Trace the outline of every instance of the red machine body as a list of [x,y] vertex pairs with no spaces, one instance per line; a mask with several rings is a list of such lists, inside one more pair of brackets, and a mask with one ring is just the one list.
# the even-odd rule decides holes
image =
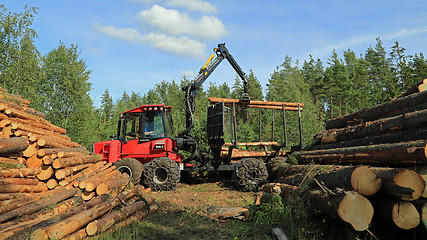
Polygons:
[[94,143],[94,153],[103,155],[103,160],[110,162],[116,162],[121,159],[126,158],[134,158],[144,164],[149,162],[156,158],[163,157],[167,157],[180,164],[182,160],[180,155],[178,154],[175,141],[171,138],[172,130],[172,122],[170,116],[171,107],[161,104],[157,105],[144,105],[134,109],[122,113],[119,120],[117,136],[111,136],[116,139]]

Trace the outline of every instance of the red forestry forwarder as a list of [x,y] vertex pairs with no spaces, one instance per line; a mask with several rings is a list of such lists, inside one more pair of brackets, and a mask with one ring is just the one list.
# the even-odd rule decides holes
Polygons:
[[[211,155],[200,147],[190,132],[194,126],[194,119],[195,101],[198,90],[223,59],[227,59],[237,73],[243,81],[243,93],[241,102],[249,103],[250,99],[248,92],[248,86],[245,74],[229,52],[223,43],[214,49],[215,53],[211,55],[205,65],[201,68],[197,77],[182,89],[185,93],[186,129],[179,134],[178,138],[172,138],[173,128],[171,114],[171,107],[162,104],[154,105],[144,105],[120,114],[117,136],[112,136],[113,140],[98,142],[94,144],[94,152],[103,155],[103,160],[114,163],[120,171],[128,173],[133,183],[141,182],[156,191],[175,190],[180,180],[181,171],[233,170],[234,179],[237,187],[244,191],[254,191],[262,184],[266,182],[268,175],[265,163],[253,158],[245,158],[238,162],[232,162],[231,157],[233,149],[237,148],[236,123],[230,125],[230,130],[233,140],[227,158],[220,154],[224,143],[224,136],[226,111],[230,109],[222,102],[208,108],[207,132]],[[177,152],[180,150],[184,150],[190,153],[188,157],[184,158]]]

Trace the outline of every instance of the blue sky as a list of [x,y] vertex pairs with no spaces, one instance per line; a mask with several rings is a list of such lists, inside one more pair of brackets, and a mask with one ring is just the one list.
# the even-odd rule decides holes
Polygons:
[[[67,0],[60,1],[46,0],[4,0],[0,2],[10,11],[22,12],[26,4],[39,8],[32,27],[39,33],[35,44],[41,53],[45,54],[58,46],[61,40],[67,45],[78,44],[81,51],[81,58],[85,59],[91,74],[92,87],[91,96],[98,106],[103,92],[108,89],[114,100],[119,99],[124,91],[144,94],[162,80],[179,82],[184,75],[191,79],[205,63],[212,50],[218,43],[225,42],[227,47],[244,71],[248,73],[251,68],[264,89],[272,72],[282,63],[286,55],[301,62],[308,59],[309,54],[321,59],[326,67],[328,58],[334,48],[341,55],[344,50],[350,49],[362,55],[369,46],[375,46],[375,37],[381,37],[387,52],[397,39],[407,54],[426,53],[427,25],[427,1],[363,0],[358,1],[334,0],[302,0],[298,1],[280,0],[257,1],[253,0],[238,1],[222,0]],[[209,78],[205,86],[212,82],[219,84],[226,82],[231,86],[237,74],[225,60]]]

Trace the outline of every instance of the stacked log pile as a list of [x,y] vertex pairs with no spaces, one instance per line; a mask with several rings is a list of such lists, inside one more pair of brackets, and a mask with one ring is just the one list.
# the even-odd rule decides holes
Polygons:
[[[102,160],[102,156],[89,153],[86,149],[66,136],[66,130],[52,124],[45,119],[43,114],[28,107],[29,102],[18,95],[8,94],[0,88],[0,239],[66,239],[81,239],[104,232],[115,226],[124,226],[129,224],[134,220],[141,220],[147,213],[146,209],[157,210],[152,199],[143,199],[143,195],[151,190],[138,185],[134,187],[128,183],[128,176],[119,172],[113,165]],[[114,208],[120,210],[110,212]]]
[[357,232],[366,230],[377,221],[405,230],[415,229],[426,233],[427,223],[427,192],[426,188],[427,172],[427,91],[422,91],[401,97],[389,102],[358,112],[333,119],[326,124],[326,130],[318,133],[314,137],[317,142],[314,146],[292,154],[299,163],[294,165],[279,159],[269,163],[277,178],[274,183],[267,184],[263,189],[268,192],[275,192],[283,195],[298,194],[302,199],[326,214],[332,216],[350,224]]

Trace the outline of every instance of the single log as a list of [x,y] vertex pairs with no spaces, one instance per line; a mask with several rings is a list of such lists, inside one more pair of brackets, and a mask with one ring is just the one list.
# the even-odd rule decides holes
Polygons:
[[73,152],[67,151],[69,152],[63,151],[59,152],[58,151],[57,155],[60,159],[61,158],[76,157],[88,155],[90,153],[80,152]]
[[[238,141],[237,146],[269,146],[274,145],[272,146],[276,146],[280,145],[276,142],[239,142]],[[225,143],[224,146],[231,146],[234,144],[230,143]]]
[[81,147],[81,145],[75,142],[74,142],[67,138],[63,138],[61,134],[59,138],[58,135],[42,135],[33,133],[28,133],[29,138],[34,140],[31,141],[38,141],[39,146],[44,146],[54,148],[60,148],[69,147],[67,148]]
[[[427,166],[421,166],[421,167],[415,170],[419,175],[420,173],[420,175],[426,183],[426,185],[424,191],[422,195],[422,197],[427,198]],[[427,150],[427,147],[426,148]]]
[[[352,225],[353,228],[357,231],[363,231],[369,228],[373,215],[374,210],[369,200],[356,192],[352,191],[340,191],[334,192],[334,195],[328,195],[319,190],[309,190],[301,193],[300,196],[303,200],[307,202],[313,207],[328,215],[344,221]],[[286,184],[281,184],[281,191],[283,195],[288,195],[298,193],[298,188],[294,186]]]
[[380,217],[378,218],[382,220],[381,223],[388,222],[392,222],[396,226],[402,229],[408,230],[414,228],[418,226],[420,222],[420,215],[415,207],[411,202],[394,200],[390,200],[385,200],[378,202],[374,204],[375,208],[375,213]]
[[27,167],[30,168],[41,167],[39,166],[43,165],[43,161],[42,158],[41,158],[36,154],[32,156],[27,159],[26,164]]
[[147,198],[148,206],[145,201],[138,201],[134,203],[128,205],[124,207],[118,211],[114,211],[110,213],[103,216],[99,219],[89,223],[86,227],[86,231],[88,235],[92,236],[98,233],[104,232],[111,227],[116,223],[124,219],[138,211],[144,208],[147,208],[154,203],[154,198]]
[[73,188],[69,189],[70,190],[61,188],[61,189],[56,190],[58,191],[53,195],[26,205],[9,212],[0,215],[0,223],[2,223],[15,218],[22,216],[26,214],[29,214],[44,208],[52,204],[55,204],[59,202],[69,198],[74,195],[78,193],[78,189]]
[[48,190],[45,184],[41,182],[39,184],[35,185],[16,185],[18,184],[11,185],[9,184],[0,186],[0,192],[3,193],[20,193],[24,192],[31,193],[35,193],[44,192]]
[[91,191],[83,190],[85,191],[83,191],[81,196],[84,201],[86,201],[90,200],[95,196],[95,192]]
[[75,232],[70,235],[69,235],[62,239],[64,240],[81,240],[86,239],[87,235],[86,230],[84,229],[82,229]]
[[372,136],[367,136],[363,138],[347,140],[345,141],[340,141],[332,143],[326,144],[319,144],[311,147],[306,150],[320,150],[327,149],[340,148],[360,146],[364,146],[382,144],[393,143],[413,141],[427,139],[427,128],[422,128],[418,129],[411,129],[403,131],[384,134],[380,135]]
[[37,153],[39,149],[37,144],[35,143],[31,144],[23,151],[23,156],[26,157],[30,157],[37,154]]
[[78,172],[93,165],[93,163],[87,163],[89,164],[85,164],[69,167],[56,170],[55,174],[55,178],[59,180],[64,179],[64,178],[69,176],[74,173]]
[[23,151],[28,148],[29,144],[29,140],[24,137],[13,137],[11,138],[0,138],[0,155],[8,155],[17,153],[21,151]]
[[54,189],[58,184],[56,180],[54,179],[49,179],[46,184],[46,187],[49,189]]
[[318,141],[322,143],[329,143],[347,140],[352,139],[362,138],[367,136],[378,135],[383,133],[392,132],[397,132],[402,130],[418,128],[425,127],[427,124],[427,109],[419,111],[397,116],[383,119],[376,120],[371,122],[365,122],[361,124],[338,129],[331,129],[320,132],[313,137]]
[[305,105],[302,103],[280,102],[268,101],[263,101],[251,100],[248,102],[241,101],[240,99],[233,99],[223,98],[209,97],[208,99],[212,105],[213,104],[223,102],[227,105],[234,103],[238,105],[243,105],[241,106],[248,105],[257,105],[274,106],[278,106],[282,107],[283,105],[286,107],[298,107],[298,106],[302,107]]
[[40,168],[21,168],[19,169],[6,169],[0,170],[0,177],[5,178],[11,178],[22,177],[20,178],[27,177],[34,177],[42,172]]
[[[234,159],[241,158],[260,157],[275,157],[275,151],[248,151],[236,149],[233,149],[231,158]],[[284,156],[288,154],[290,152],[288,151],[280,151],[278,154],[278,156]],[[221,157],[227,157],[228,155],[228,150],[224,151],[221,151]]]
[[417,209],[421,217],[421,222],[424,226],[425,229],[427,229],[427,200],[425,199],[421,199],[423,200],[417,200],[413,202],[412,202]]
[[294,152],[292,155],[302,163],[308,163],[312,162],[324,164],[349,164],[384,165],[390,166],[426,164],[427,160],[424,151],[427,140],[419,140],[421,141],[416,141],[397,143],[372,145],[368,146],[360,146],[344,148],[327,149],[323,150],[304,151]]
[[45,149],[45,153],[48,155],[54,154],[58,154],[60,152],[79,152],[89,154],[91,153],[85,148],[83,147],[77,147],[75,148],[55,148]]
[[61,158],[55,159],[56,160],[52,163],[52,167],[56,169],[73,166],[83,164],[91,163],[95,163],[101,160],[102,160],[102,155],[98,154],[94,154],[96,155],[89,155],[78,157]]
[[36,185],[40,182],[36,179],[32,178],[0,178],[0,185]]
[[[15,198],[20,199],[27,199],[29,196],[31,199],[32,194],[28,193],[9,193],[3,194],[5,193],[0,193],[0,201],[5,202],[6,200],[10,200],[15,201]],[[4,205],[6,205],[10,202],[6,202]],[[0,206],[4,206],[2,205],[4,204],[0,204]]]
[[373,121],[377,119],[382,118],[391,114],[397,114],[398,112],[402,112],[409,108],[422,104],[427,102],[427,93],[426,91],[418,93],[412,94],[408,96],[396,99],[371,108],[367,109],[347,115],[336,118],[331,120],[326,123],[326,129],[341,128],[351,125],[359,124],[363,122]]
[[38,156],[40,157],[44,157],[46,154],[46,150],[44,149],[39,149],[37,153]]
[[46,156],[42,158],[43,165],[51,166],[49,165],[51,165],[53,161],[51,157]]
[[76,231],[95,219],[96,219],[103,215],[109,211],[113,208],[121,204],[122,201],[125,201],[142,190],[143,186],[137,186],[129,190],[123,192],[116,197],[107,201],[97,205],[83,212],[77,214],[65,220],[44,228],[39,229],[35,231],[31,234],[31,239],[43,240],[44,239],[60,239]]
[[[148,214],[147,211],[139,211],[127,218],[117,223],[106,232],[109,233],[112,231],[115,231],[127,226],[134,222],[138,222],[145,218],[147,215]],[[151,205],[150,208],[150,213],[154,213],[158,210],[158,206],[156,205]]]
[[43,165],[38,169],[41,169],[41,171],[37,176],[38,179],[41,180],[47,180],[54,176],[54,171],[52,167],[47,165]]
[[19,130],[31,133],[42,135],[50,136],[54,136],[58,138],[68,141],[67,140],[71,141],[69,137],[65,135],[63,135],[52,130],[45,129],[38,126],[34,126],[34,122],[28,123],[30,122],[23,122],[16,119],[13,119],[11,125],[13,130]]
[[293,173],[287,177],[282,176],[277,182],[300,185],[304,182],[313,186],[317,186],[313,179],[313,177],[330,189],[341,188],[347,190],[353,190],[365,196],[370,196],[376,193],[380,190],[382,183],[382,179],[378,178],[372,169],[368,166],[359,166],[317,165],[292,165],[281,174]]
[[[388,187],[381,190],[386,190],[386,193],[402,200],[408,201],[412,201],[417,199],[423,194],[425,187],[426,183],[418,173],[412,170],[407,169],[391,168],[372,168],[379,178],[381,178],[386,185],[384,186],[390,186],[389,182],[393,182],[396,186],[404,188]],[[412,194],[404,191],[406,187],[407,188],[413,190]]]

